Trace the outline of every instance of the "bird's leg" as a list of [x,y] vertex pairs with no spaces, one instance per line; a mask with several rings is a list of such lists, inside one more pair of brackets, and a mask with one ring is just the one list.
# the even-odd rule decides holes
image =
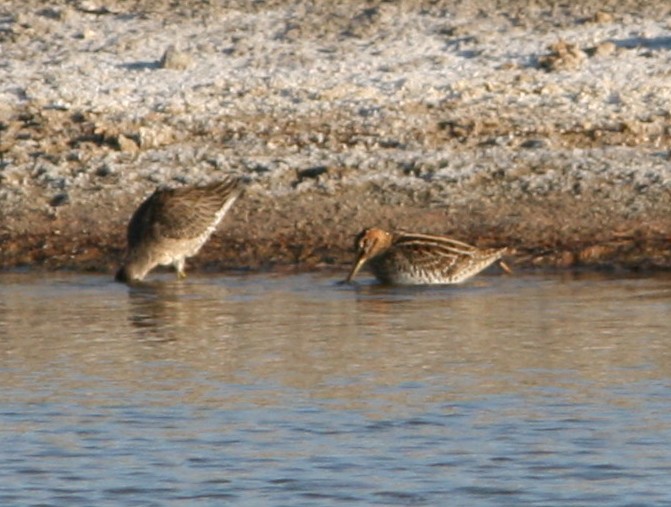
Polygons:
[[185,260],[186,259],[182,258],[175,261],[174,264],[177,274],[177,279],[185,279],[187,276],[185,272]]
[[502,269],[504,272],[510,275],[514,274],[513,273],[512,269],[502,260],[499,260],[498,264]]

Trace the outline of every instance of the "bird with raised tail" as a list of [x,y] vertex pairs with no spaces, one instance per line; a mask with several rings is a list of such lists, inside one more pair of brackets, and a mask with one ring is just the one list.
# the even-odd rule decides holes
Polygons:
[[406,232],[388,232],[378,228],[372,228],[364,230],[355,237],[356,260],[345,282],[351,282],[362,267],[367,263],[377,279],[382,283],[402,285],[453,284],[459,283],[475,275],[497,261],[506,272],[511,273],[510,269],[501,259],[506,252],[507,248],[481,249],[445,236],[441,236]]
[[140,205],[131,218],[127,230],[127,249],[124,263],[116,274],[115,280],[122,282],[141,281],[157,265],[174,265],[178,278],[185,278],[185,261],[196,254],[210,237],[227,212],[243,191],[242,179],[235,177],[230,177],[224,180],[202,186],[192,186],[177,188],[159,188]]

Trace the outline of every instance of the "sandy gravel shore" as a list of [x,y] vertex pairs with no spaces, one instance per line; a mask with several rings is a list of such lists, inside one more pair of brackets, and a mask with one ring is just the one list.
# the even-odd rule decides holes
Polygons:
[[179,185],[210,181],[230,172],[246,175],[250,182],[245,197],[237,203],[214,238],[190,264],[190,269],[317,267],[349,262],[352,237],[364,226],[394,227],[449,234],[484,246],[509,245],[516,251],[509,262],[519,266],[610,266],[638,269],[671,268],[671,6],[667,1],[398,1],[351,2],[99,0],[63,1],[10,0],[0,5],[0,267],[68,268],[111,272],[123,253],[125,225],[135,206],[159,184]]

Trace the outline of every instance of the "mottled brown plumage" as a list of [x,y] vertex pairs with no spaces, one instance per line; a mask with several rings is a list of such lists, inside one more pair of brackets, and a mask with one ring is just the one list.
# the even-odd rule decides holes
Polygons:
[[363,230],[355,239],[357,257],[347,280],[351,281],[366,262],[378,280],[384,283],[404,285],[437,284],[452,284],[461,282],[480,272],[493,263],[499,261],[503,269],[509,272],[509,268],[500,260],[507,249],[480,249],[448,237],[404,232],[389,232],[375,228]]
[[185,259],[196,254],[211,235],[228,210],[243,191],[240,178],[229,178],[222,181],[203,186],[174,188],[159,188],[140,205],[133,215],[127,229],[127,251],[125,263],[116,274],[117,281],[128,282],[141,280],[157,265],[174,265],[180,278],[185,276],[184,267]]

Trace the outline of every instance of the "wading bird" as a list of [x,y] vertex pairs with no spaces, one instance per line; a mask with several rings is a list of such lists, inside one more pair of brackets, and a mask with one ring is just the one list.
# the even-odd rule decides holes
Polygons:
[[350,282],[364,265],[368,264],[376,278],[382,283],[404,285],[439,284],[453,284],[461,282],[480,272],[493,263],[497,261],[506,272],[512,272],[501,259],[507,249],[481,249],[448,237],[405,232],[388,232],[378,228],[371,228],[364,230],[355,237],[355,248],[357,252],[355,262],[345,282]]
[[116,274],[115,280],[122,282],[141,281],[156,265],[174,265],[178,278],[185,278],[185,259],[194,256],[209,238],[232,205],[244,190],[241,180],[236,177],[230,177],[225,180],[202,186],[193,186],[177,188],[159,188],[140,205],[131,218],[127,230],[127,249],[125,261]]

